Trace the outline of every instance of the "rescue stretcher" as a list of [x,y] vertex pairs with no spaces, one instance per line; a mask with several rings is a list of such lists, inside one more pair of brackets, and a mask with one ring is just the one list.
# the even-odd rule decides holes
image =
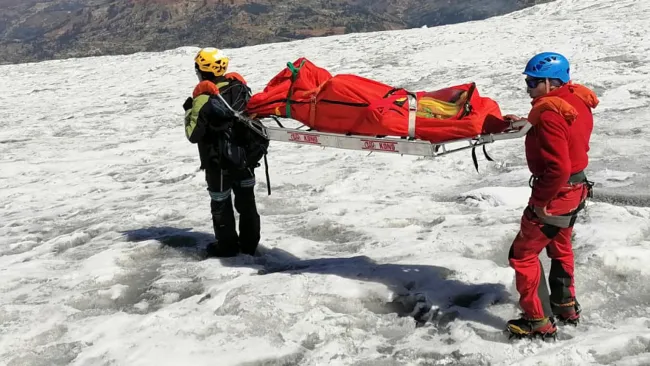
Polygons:
[[[511,122],[505,120],[497,102],[480,94],[474,82],[449,86],[435,90],[412,91],[353,74],[333,74],[302,57],[292,62],[288,62],[285,68],[273,77],[263,90],[251,96],[245,111],[237,116],[249,120],[249,127],[258,129],[268,140],[342,149],[433,157],[471,149],[476,166],[475,149],[497,141],[519,138],[525,135],[531,126],[527,121]],[[294,121],[301,125],[297,128],[286,128],[279,119]]]
[[[253,131],[271,141],[317,146],[324,148],[328,147],[342,149],[373,152],[429,157],[433,158],[471,149],[475,168],[479,171],[475,151],[476,147],[482,147],[484,154],[488,160],[492,161],[485,149],[486,145],[499,141],[523,138],[532,126],[527,120],[511,121],[504,131],[496,133],[485,133],[470,137],[454,139],[442,142],[433,142],[417,139],[413,136],[375,136],[321,132],[310,128],[302,124],[296,128],[285,127],[278,117],[273,117],[258,119],[253,119],[231,109],[240,122],[244,123]],[[277,126],[268,125],[274,121]],[[284,120],[298,121],[284,118]]]
[[[222,105],[219,109],[221,117],[228,118],[234,117],[267,141],[274,141],[351,150],[419,156],[432,158],[471,149],[474,166],[478,172],[476,148],[481,146],[487,160],[492,161],[484,147],[494,142],[524,137],[532,126],[527,120],[509,121],[504,118],[497,102],[480,94],[474,82],[450,86],[431,91],[412,91],[356,75],[346,74],[333,75],[304,58],[299,58],[282,70],[268,82],[264,90],[252,95],[246,104],[246,109],[240,112],[235,110],[217,93]],[[300,125],[296,128],[284,126],[281,120],[292,121]],[[268,180],[268,165],[265,153],[264,160]]]
[[[532,126],[528,120],[509,121],[507,127],[499,132],[478,134],[474,136],[435,142],[418,139],[410,132],[415,131],[415,125],[409,127],[409,136],[378,136],[332,133],[314,130],[303,124],[296,128],[285,127],[277,116],[262,118],[252,118],[234,109],[225,101],[221,95],[217,93],[217,97],[225,107],[239,122],[244,124],[255,133],[267,140],[306,145],[372,152],[376,152],[427,157],[431,158],[471,149],[473,162],[478,172],[478,164],[475,149],[481,146],[487,160],[492,161],[485,149],[486,145],[499,141],[515,139],[525,136]],[[265,154],[264,156],[265,170],[267,181],[269,181],[268,162]],[[277,126],[269,126],[270,121],[274,121]],[[267,184],[268,193],[271,194],[270,185]],[[412,118],[409,123],[411,125],[416,120]]]
[[498,141],[516,139],[524,136],[532,126],[526,120],[511,122],[509,127],[505,131],[498,133],[480,134],[476,136],[434,143],[409,137],[397,137],[393,136],[379,137],[360,135],[330,133],[307,129],[304,125],[298,128],[287,128],[276,118],[272,118],[278,125],[277,127],[264,124],[264,128],[259,131],[271,141],[294,143],[307,145],[373,152],[380,152],[404,155],[411,155],[427,157],[436,157],[487,145]]

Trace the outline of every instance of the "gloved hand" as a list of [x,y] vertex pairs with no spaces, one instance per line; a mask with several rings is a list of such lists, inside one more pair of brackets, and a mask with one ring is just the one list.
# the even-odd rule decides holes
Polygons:
[[525,118],[512,114],[508,114],[502,117],[504,117],[504,120],[509,121],[515,122],[520,121],[525,119]]
[[192,97],[188,97],[184,103],[183,106],[184,110],[186,111],[192,108],[193,103],[193,99]]

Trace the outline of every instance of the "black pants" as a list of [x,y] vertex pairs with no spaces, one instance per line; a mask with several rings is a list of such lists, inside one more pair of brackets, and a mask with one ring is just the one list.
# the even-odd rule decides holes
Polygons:
[[[259,243],[260,237],[260,217],[257,211],[254,192],[255,178],[253,169],[234,174],[215,169],[206,169],[206,179],[211,199],[211,211],[216,242],[218,246],[227,251],[231,250],[253,255]],[[234,207],[240,215],[239,226],[239,235],[237,234],[231,192],[234,196]]]

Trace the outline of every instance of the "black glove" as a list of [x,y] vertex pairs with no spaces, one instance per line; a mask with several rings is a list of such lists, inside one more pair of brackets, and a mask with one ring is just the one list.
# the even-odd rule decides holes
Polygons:
[[193,103],[193,99],[192,97],[188,97],[184,103],[183,106],[184,110],[186,111],[192,108]]

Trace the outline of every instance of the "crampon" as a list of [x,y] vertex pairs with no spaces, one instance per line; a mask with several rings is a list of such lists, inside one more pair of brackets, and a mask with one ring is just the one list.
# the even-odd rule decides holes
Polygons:
[[510,320],[507,325],[506,330],[508,334],[509,340],[514,339],[541,339],[545,341],[557,341],[557,328],[553,317],[541,319],[528,319],[522,316],[522,318]]
[[551,304],[555,318],[560,322],[565,325],[570,325],[577,326],[580,320],[581,307],[577,300],[573,300],[564,304],[557,304],[553,303]]
[[562,317],[558,317],[558,321],[565,325],[569,325],[576,326],[578,325],[580,321],[580,317],[578,316],[574,316],[576,317],[567,317],[569,318]]
[[528,340],[539,339],[545,341],[557,341],[558,339],[557,331],[550,333],[525,333],[527,334],[516,333],[509,329],[506,330],[509,341],[514,339],[518,340],[523,339],[530,339]]

